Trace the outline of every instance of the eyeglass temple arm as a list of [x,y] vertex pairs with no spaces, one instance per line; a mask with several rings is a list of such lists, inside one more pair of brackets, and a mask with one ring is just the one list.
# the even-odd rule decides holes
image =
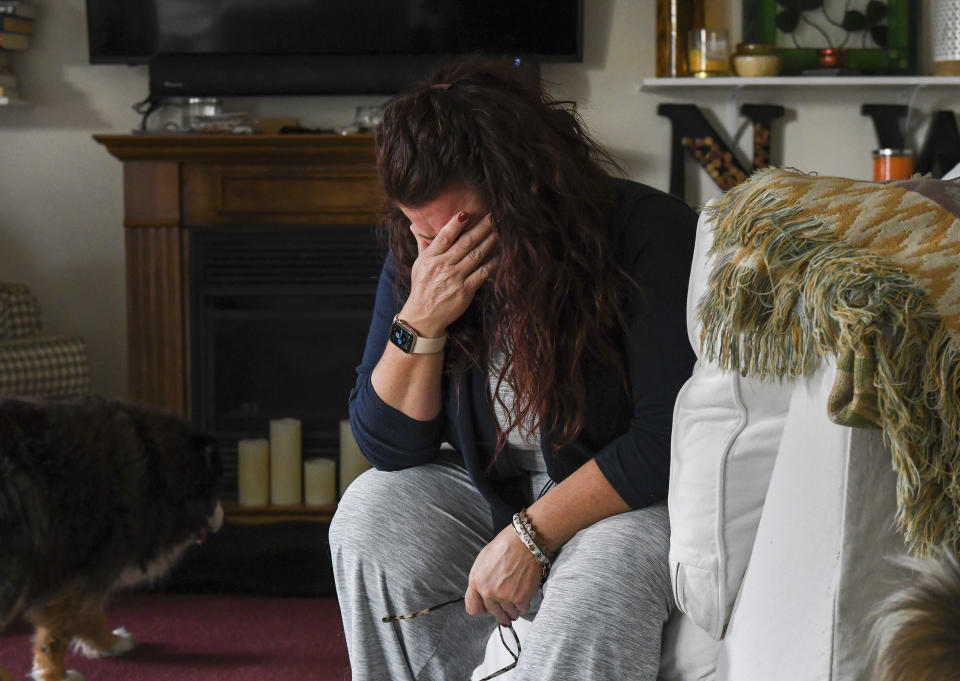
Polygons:
[[382,617],[381,621],[385,623],[395,621],[409,619],[425,615],[433,611],[464,600],[464,596],[463,596],[443,602],[439,604],[431,606],[417,612],[399,615],[387,615]]

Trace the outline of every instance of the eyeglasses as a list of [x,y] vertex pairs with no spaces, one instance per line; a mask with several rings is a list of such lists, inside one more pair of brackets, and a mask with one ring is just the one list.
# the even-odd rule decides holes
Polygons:
[[[505,667],[487,676],[483,677],[480,681],[488,681],[503,674],[512,669],[517,665],[518,660],[521,649],[519,638],[511,623],[508,627],[498,626],[498,632],[502,643],[504,647],[513,659],[512,663]],[[426,615],[449,605],[463,601],[465,597],[461,597],[446,601],[441,603],[410,614],[394,615],[387,615],[381,618],[381,621],[385,623],[396,621],[411,619]],[[513,651],[504,638],[503,629],[508,629],[513,636],[516,646],[516,653]]]

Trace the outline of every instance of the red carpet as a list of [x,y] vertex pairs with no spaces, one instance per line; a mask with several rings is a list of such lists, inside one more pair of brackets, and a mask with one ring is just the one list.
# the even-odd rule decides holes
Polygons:
[[[335,598],[269,598],[239,595],[147,594],[120,595],[109,608],[108,617],[111,628],[122,626],[132,633],[139,645],[133,651],[119,658],[89,660],[76,653],[68,653],[67,666],[81,672],[90,681],[345,681],[351,678],[338,606]],[[16,678],[22,678],[31,668],[31,630],[24,622],[15,622],[6,632],[0,633],[0,658]]]

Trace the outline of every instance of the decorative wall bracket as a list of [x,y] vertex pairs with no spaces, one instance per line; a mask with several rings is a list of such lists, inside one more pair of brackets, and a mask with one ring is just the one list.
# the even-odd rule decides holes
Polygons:
[[671,138],[670,193],[681,198],[685,196],[684,161],[684,148],[688,151],[707,172],[721,190],[726,190],[742,182],[752,171],[769,165],[772,121],[784,115],[784,107],[777,105],[741,105],[740,113],[751,121],[753,128],[753,158],[749,167],[740,161],[736,152],[705,116],[698,106],[690,104],[660,104],[657,113],[670,119],[672,131]]
[[949,171],[960,162],[960,131],[953,111],[941,110],[934,113],[933,118],[928,128],[927,137],[916,159],[915,170],[919,173],[931,173],[936,177],[941,177]]

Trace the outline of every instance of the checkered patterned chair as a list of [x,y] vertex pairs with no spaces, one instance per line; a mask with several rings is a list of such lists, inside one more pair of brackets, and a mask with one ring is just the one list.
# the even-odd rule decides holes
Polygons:
[[83,338],[43,335],[39,303],[27,287],[21,284],[0,283],[0,396],[20,396],[56,399],[73,397],[90,392],[90,373],[86,346]]

